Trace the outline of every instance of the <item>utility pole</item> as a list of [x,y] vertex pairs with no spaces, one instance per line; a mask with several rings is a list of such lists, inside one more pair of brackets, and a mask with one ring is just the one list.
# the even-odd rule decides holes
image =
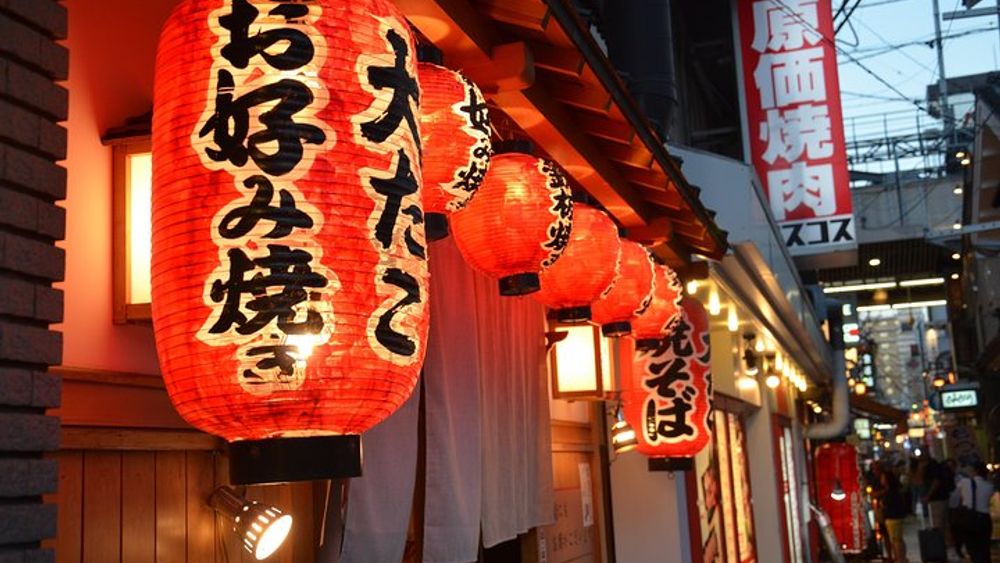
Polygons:
[[948,99],[946,73],[944,63],[944,54],[943,41],[941,31],[941,18],[939,6],[939,0],[933,0],[933,11],[935,35],[935,41],[937,49],[937,58],[939,78],[938,82],[939,86],[939,99],[940,109],[946,132],[949,132],[953,144],[955,140],[954,117],[952,114]]

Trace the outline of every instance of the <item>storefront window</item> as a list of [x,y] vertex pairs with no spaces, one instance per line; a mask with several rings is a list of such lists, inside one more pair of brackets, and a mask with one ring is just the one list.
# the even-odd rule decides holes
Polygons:
[[696,470],[698,478],[699,529],[702,546],[702,563],[756,563],[756,556],[749,479],[749,472],[746,451],[743,415],[724,408],[728,406],[735,411],[744,411],[743,404],[717,396],[714,418],[714,439],[712,448],[707,448],[696,457]]
[[794,460],[792,435],[791,430],[783,418],[775,426],[778,439],[779,461],[781,468],[780,475],[781,479],[780,486],[786,523],[785,529],[788,546],[788,556],[792,563],[802,563],[804,559],[802,547],[802,536],[798,492],[798,483]]

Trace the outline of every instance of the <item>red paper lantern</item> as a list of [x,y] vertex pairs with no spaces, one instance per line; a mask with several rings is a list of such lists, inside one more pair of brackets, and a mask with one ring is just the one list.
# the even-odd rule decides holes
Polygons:
[[625,419],[635,429],[638,441],[638,451],[649,457],[692,458],[712,440],[710,427],[712,391],[710,366],[709,318],[703,307],[695,300],[685,297],[682,301],[682,316],[673,333],[654,350],[636,352],[628,381],[624,382],[622,396]]
[[418,67],[421,95],[420,127],[423,150],[423,196],[424,209],[427,214],[448,214],[463,208],[479,187],[488,169],[491,149],[489,117],[486,102],[478,87],[460,73],[432,63],[420,62]]
[[163,28],[157,55],[153,118],[152,309],[157,346],[165,384],[177,411],[193,426],[231,441],[232,479],[237,483],[321,478],[360,473],[359,435],[395,411],[410,395],[422,366],[427,332],[428,275],[422,219],[417,73],[414,44],[407,22],[390,0],[317,0],[305,3],[234,0],[183,0]]
[[650,305],[646,311],[631,321],[632,329],[632,335],[636,340],[637,348],[647,350],[659,346],[661,340],[669,335],[680,320],[681,314],[681,301],[683,297],[683,287],[674,271],[666,266],[657,265],[655,271],[653,296]]
[[473,268],[490,277],[498,279],[501,295],[525,295],[539,290],[538,273],[556,262],[566,246],[571,234],[573,207],[570,188],[562,173],[554,163],[522,153],[496,154],[491,160],[490,169],[475,197],[464,209],[452,215],[451,226],[458,247],[465,259]]
[[539,274],[541,290],[533,295],[538,301],[555,310],[560,322],[576,322],[589,320],[591,316],[590,304],[611,289],[617,278],[621,251],[621,243],[616,225],[604,212],[588,205],[576,203],[574,209],[572,233],[563,254],[555,264]]
[[627,240],[622,242],[621,258],[618,279],[610,290],[591,305],[592,321],[602,327],[602,333],[606,336],[623,336],[631,333],[631,320],[646,311],[651,301],[654,288],[654,264],[648,252],[641,244]]
[[857,553],[865,548],[864,513],[861,491],[860,473],[857,462],[858,458],[857,451],[853,446],[843,443],[822,444],[816,451],[815,458],[817,499],[819,505],[830,519],[831,525],[838,542],[846,553]]

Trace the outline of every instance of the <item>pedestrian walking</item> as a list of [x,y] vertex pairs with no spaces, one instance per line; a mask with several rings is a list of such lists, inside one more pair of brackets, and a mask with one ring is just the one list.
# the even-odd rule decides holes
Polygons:
[[977,462],[966,469],[969,478],[959,482],[961,501],[961,506],[968,510],[968,522],[964,529],[964,542],[972,563],[990,563],[990,541],[992,533],[992,520],[990,514],[990,499],[994,492],[993,483],[989,480],[986,465],[981,462]]
[[928,456],[928,465],[926,470],[925,479],[927,486],[927,493],[922,500],[928,505],[930,516],[930,527],[940,529],[946,536],[946,543],[950,543],[951,532],[947,523],[947,506],[949,497],[955,486],[954,475],[945,463],[939,462]]
[[959,559],[963,559],[965,556],[963,548],[965,544],[965,538],[967,534],[964,527],[967,523],[965,522],[968,509],[962,506],[962,500],[961,496],[962,482],[968,480],[968,476],[958,470],[957,463],[954,459],[950,458],[946,460],[949,469],[955,474],[955,489],[950,493],[948,503],[948,520],[952,538],[955,553]]
[[906,563],[906,549],[903,534],[903,523],[909,512],[909,503],[896,473],[890,470],[881,472],[880,481],[880,487],[872,494],[878,498],[882,508],[881,515],[883,519],[886,541],[887,562],[898,563]]

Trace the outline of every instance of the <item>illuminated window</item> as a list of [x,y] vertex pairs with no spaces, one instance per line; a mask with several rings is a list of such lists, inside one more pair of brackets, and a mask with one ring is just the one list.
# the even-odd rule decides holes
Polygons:
[[114,199],[114,319],[115,323],[145,322],[150,320],[151,193],[151,162],[150,141],[148,137],[133,137],[126,139],[113,141]]

